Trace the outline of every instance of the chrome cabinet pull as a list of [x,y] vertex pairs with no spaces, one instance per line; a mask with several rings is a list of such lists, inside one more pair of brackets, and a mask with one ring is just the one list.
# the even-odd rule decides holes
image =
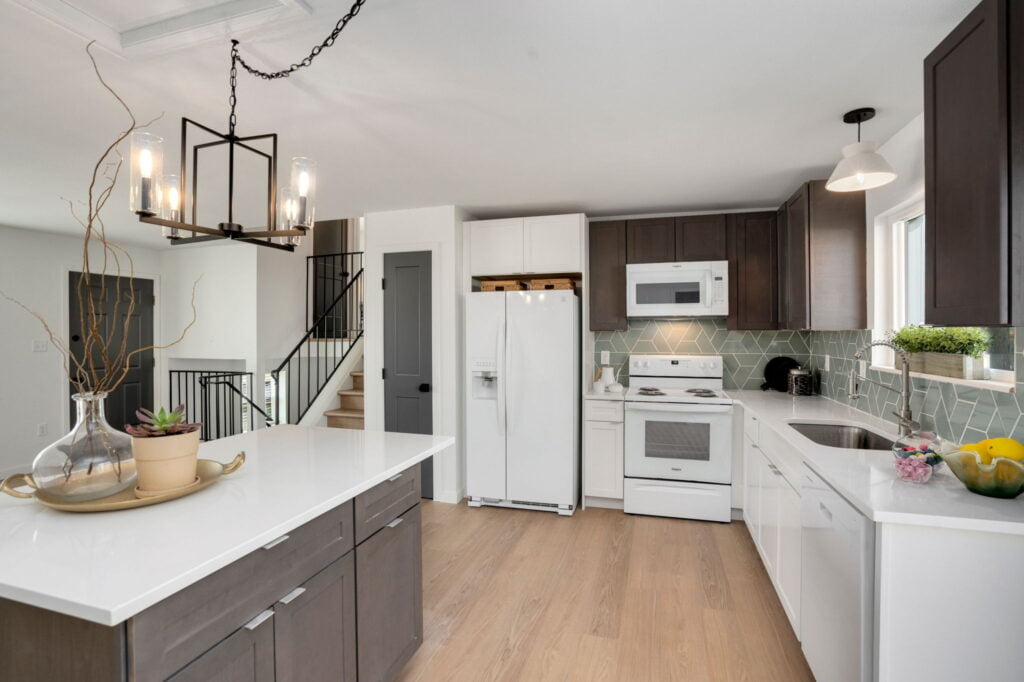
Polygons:
[[386,525],[387,528],[394,528],[401,524],[403,520],[404,519],[400,517],[395,519]]
[[403,474],[404,473],[400,473],[388,479],[388,482],[393,482],[401,478]]
[[279,603],[287,605],[305,593],[306,589],[302,587],[298,587],[293,590],[279,600]]
[[276,546],[288,540],[290,536],[286,534],[268,543],[261,548],[267,550],[271,549]]
[[262,612],[250,621],[244,625],[244,629],[251,631],[255,630],[263,623],[273,617],[274,613],[272,609],[269,609]]

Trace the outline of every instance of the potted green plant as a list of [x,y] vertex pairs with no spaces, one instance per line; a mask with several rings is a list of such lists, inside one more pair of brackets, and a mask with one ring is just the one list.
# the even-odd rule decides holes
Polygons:
[[125,429],[132,437],[132,452],[135,459],[138,479],[137,494],[144,496],[157,495],[192,485],[196,481],[197,459],[201,424],[187,423],[185,419],[185,405],[180,405],[169,413],[162,407],[157,413],[143,408],[135,412],[140,421],[138,425],[126,425]]
[[934,375],[965,379],[982,379],[986,377],[983,357],[991,342],[991,337],[986,329],[975,327],[933,327],[907,326],[895,333],[891,338],[894,344],[909,354],[912,371],[921,371]]

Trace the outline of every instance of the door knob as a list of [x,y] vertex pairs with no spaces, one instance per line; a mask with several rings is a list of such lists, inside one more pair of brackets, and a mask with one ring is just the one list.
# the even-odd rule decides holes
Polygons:
[[418,388],[419,392],[424,393],[429,393],[430,391],[430,384],[428,383],[421,383]]

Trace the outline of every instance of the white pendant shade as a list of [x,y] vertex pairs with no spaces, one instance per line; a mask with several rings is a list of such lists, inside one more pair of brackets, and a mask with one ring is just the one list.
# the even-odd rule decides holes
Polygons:
[[878,146],[876,142],[857,142],[845,146],[842,151],[843,157],[838,164],[826,184],[826,189],[830,191],[843,192],[863,191],[885,185],[893,181],[898,176],[890,165],[876,150]]

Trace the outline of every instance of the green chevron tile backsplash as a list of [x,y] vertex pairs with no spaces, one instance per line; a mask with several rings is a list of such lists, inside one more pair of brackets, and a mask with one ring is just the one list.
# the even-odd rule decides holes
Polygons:
[[[1016,393],[1006,393],[913,376],[911,407],[922,427],[959,443],[976,442],[981,439],[1008,436],[1024,441],[1024,369],[1024,328],[1015,329],[1015,364],[1017,371]],[[848,375],[856,350],[871,340],[871,331],[811,332],[809,365],[820,372],[822,395],[894,422],[893,412],[897,409],[898,393],[862,382],[861,389],[866,396],[855,401],[849,400],[847,390]],[[899,374],[868,369],[869,378],[895,388],[900,385]],[[830,356],[830,372],[823,371],[825,354]]]
[[763,369],[766,362],[775,356],[786,355],[803,364],[809,360],[809,334],[804,332],[772,331],[731,331],[725,328],[725,318],[702,318],[686,320],[630,320],[628,331],[595,332],[595,365],[599,364],[601,351],[610,351],[612,363],[622,384],[628,384],[627,361],[631,353],[699,354],[722,355],[725,372],[724,383],[726,389],[758,389],[763,380]]

